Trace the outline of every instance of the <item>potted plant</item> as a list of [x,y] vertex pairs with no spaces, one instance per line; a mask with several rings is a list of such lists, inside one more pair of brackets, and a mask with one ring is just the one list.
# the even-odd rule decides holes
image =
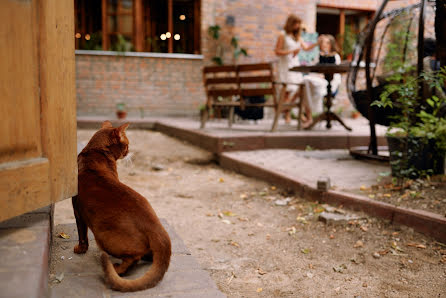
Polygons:
[[127,115],[126,106],[126,104],[124,103],[117,103],[117,109],[116,114],[119,120],[120,119],[125,119]]
[[[228,46],[223,44],[220,40],[220,35],[221,27],[218,25],[208,26],[208,35],[214,40],[215,44],[215,54],[213,58],[212,56],[212,61],[217,65],[224,65],[224,59],[225,47],[227,50]],[[233,36],[230,40],[230,48],[232,52],[232,62],[236,65],[238,58],[242,55],[246,57],[249,56],[246,48],[241,48],[239,45],[239,40],[237,36]]]
[[404,72],[398,72],[388,78],[388,82],[378,100],[372,104],[384,108],[389,107],[397,110],[396,115],[392,117],[392,122],[386,134],[389,150],[392,175],[399,178],[416,178],[444,173],[444,164],[446,148],[446,120],[441,114],[446,102],[446,98],[433,95],[422,102],[418,92],[419,87],[422,83],[425,89],[430,89],[442,93],[441,89],[446,81],[446,67],[437,72],[423,73],[419,78],[413,75],[413,69],[406,68]]

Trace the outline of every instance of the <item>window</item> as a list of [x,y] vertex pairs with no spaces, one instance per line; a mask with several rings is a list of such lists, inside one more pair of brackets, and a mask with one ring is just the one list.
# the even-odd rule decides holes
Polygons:
[[75,10],[76,32],[76,49],[128,51],[141,51],[171,53],[183,53],[200,54],[200,0],[75,0]]

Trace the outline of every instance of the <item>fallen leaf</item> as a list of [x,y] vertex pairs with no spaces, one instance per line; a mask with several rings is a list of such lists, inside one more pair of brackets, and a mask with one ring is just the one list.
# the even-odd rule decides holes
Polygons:
[[340,287],[338,287],[334,289],[336,291],[334,292],[339,292],[340,291]]
[[422,249],[426,249],[426,246],[422,244],[414,243],[408,243],[407,246],[414,247]]
[[362,285],[364,287],[368,287],[368,285],[365,281]]
[[391,196],[391,194],[387,193],[383,194],[384,197],[390,198]]
[[248,195],[247,197],[247,194],[241,194],[240,197],[240,199],[247,199]]
[[376,197],[375,196],[374,194],[369,194],[368,197],[372,199]]
[[55,276],[55,280],[59,283],[61,283],[64,278],[64,274],[63,272],[60,274]]
[[367,226],[364,225],[360,227],[361,230],[365,232],[369,231],[368,230]]
[[365,185],[361,185],[360,188],[361,191],[365,191],[369,189],[365,186]]
[[306,275],[307,277],[311,279],[311,277],[312,279],[314,275],[310,272],[309,271]]
[[222,220],[223,223],[230,225],[231,223],[231,221],[224,219],[226,220]]
[[233,241],[232,240],[229,244],[235,247],[240,247],[240,246],[237,242]]
[[59,235],[60,238],[66,239],[70,239],[70,236],[67,234],[63,232],[62,231]]
[[334,271],[339,273],[343,273],[343,271],[347,269],[347,266],[344,264],[342,264],[336,267],[333,267],[333,269]]
[[377,259],[381,257],[381,254],[377,252],[374,252],[372,255],[373,257]]
[[296,233],[296,229],[293,225],[291,228],[287,228],[288,234],[291,235],[295,234]]
[[265,196],[268,194],[264,191],[257,193],[261,196]]
[[271,186],[271,190],[276,190],[276,187],[275,186]]
[[259,288],[255,291],[258,293],[262,292],[264,290],[261,288]]
[[207,212],[206,216],[210,217],[214,215],[212,213],[208,213]]
[[304,224],[308,224],[307,220],[303,217],[298,216],[297,219],[296,217],[297,222]]
[[301,248],[301,253],[306,254],[310,253],[312,251],[308,248],[303,248],[302,250]]
[[360,240],[359,240],[354,244],[354,248],[360,248],[364,246],[364,243]]
[[249,221],[249,219],[244,217],[238,217],[238,220],[244,222]]
[[268,272],[263,271],[260,267],[257,269],[258,274],[260,275],[264,275]]
[[222,183],[224,182],[224,179],[223,178],[219,178],[219,182]]
[[226,216],[233,217],[237,215],[230,211],[223,211],[222,213]]
[[271,236],[270,234],[266,234],[266,240],[268,240],[272,237]]
[[332,239],[334,239],[336,237],[332,234],[330,234],[329,238]]

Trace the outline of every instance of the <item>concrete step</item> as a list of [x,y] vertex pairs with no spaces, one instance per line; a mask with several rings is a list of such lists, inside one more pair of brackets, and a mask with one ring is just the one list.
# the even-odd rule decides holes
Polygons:
[[49,255],[51,231],[51,220],[52,208],[50,206],[22,215],[0,223],[0,297],[30,297],[48,297],[48,287]]
[[[77,255],[73,253],[73,248],[78,239],[77,230],[75,224],[58,225],[54,227],[49,287],[52,298],[63,297],[163,297],[226,297],[218,289],[208,273],[201,268],[181,239],[165,220],[161,220],[171,238],[172,242],[172,255],[170,267],[163,280],[154,288],[142,291],[130,293],[123,293],[114,291],[105,286],[103,278],[104,274],[100,264],[100,252],[94,240],[94,235],[89,231],[90,246],[87,253],[83,255]],[[133,279],[142,275],[148,270],[150,263],[141,261],[125,278]],[[64,239],[57,236],[62,232],[69,235],[71,239]],[[115,259],[113,262],[119,261]]]

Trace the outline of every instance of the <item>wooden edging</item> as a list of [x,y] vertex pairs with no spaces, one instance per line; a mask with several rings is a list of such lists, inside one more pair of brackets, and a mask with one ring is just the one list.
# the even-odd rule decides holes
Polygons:
[[224,153],[218,155],[218,160],[221,167],[238,172],[244,175],[260,179],[291,190],[295,191],[297,195],[307,199],[317,200],[326,203],[340,205],[353,210],[362,211],[370,215],[382,218],[388,220],[392,223],[402,224],[411,227],[417,231],[430,236],[442,242],[446,243],[446,218],[437,214],[420,210],[415,210],[401,207],[397,207],[390,204],[372,200],[366,197],[338,191],[331,191],[324,192],[317,189],[296,178],[289,177],[276,171],[251,164],[229,156]]

